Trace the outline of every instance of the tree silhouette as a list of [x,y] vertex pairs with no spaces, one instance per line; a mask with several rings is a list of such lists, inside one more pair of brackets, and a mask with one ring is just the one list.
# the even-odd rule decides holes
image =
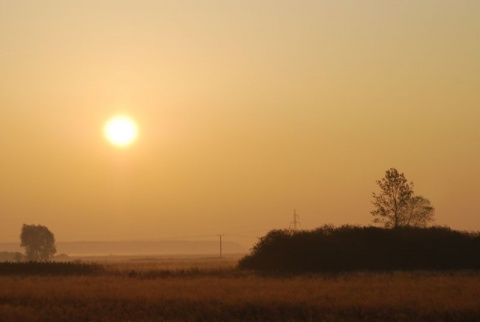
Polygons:
[[410,200],[409,208],[405,220],[405,225],[415,227],[426,227],[428,223],[433,221],[435,210],[431,204],[429,200],[421,196],[413,196]]
[[387,170],[384,178],[376,181],[381,190],[379,194],[373,193],[374,200],[372,202],[375,208],[371,213],[375,217],[373,222],[382,224],[387,228],[412,227],[425,227],[429,222],[433,221],[434,209],[430,204],[430,201],[420,196],[415,196],[413,189],[413,182],[408,182],[403,173],[400,173],[394,168]]
[[49,261],[53,256],[56,252],[55,241],[54,235],[51,233],[47,227],[39,225],[28,225],[24,224],[21,233],[20,237],[21,241],[21,247],[25,247],[26,251],[26,259],[29,261]]

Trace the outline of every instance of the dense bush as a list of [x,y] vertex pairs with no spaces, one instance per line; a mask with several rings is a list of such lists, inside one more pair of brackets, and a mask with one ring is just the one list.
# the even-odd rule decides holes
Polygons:
[[332,226],[324,226],[315,230],[303,231],[273,230],[259,240],[250,253],[239,261],[239,268],[275,272],[308,272],[325,271],[330,272],[360,270],[400,270],[423,269],[480,269],[480,235],[476,234],[456,231],[444,227],[387,229],[372,227],[344,226],[336,228]]

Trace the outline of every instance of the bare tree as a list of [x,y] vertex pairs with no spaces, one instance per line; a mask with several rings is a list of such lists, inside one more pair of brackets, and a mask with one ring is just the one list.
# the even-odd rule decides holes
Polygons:
[[47,227],[39,225],[28,225],[24,224],[21,233],[20,237],[21,241],[21,246],[26,248],[26,259],[29,261],[47,261],[51,259],[56,252],[55,241],[54,235],[49,230]]
[[403,173],[400,173],[394,168],[387,170],[384,178],[376,181],[380,188],[380,194],[373,193],[373,199],[372,203],[375,208],[371,213],[374,217],[374,223],[382,224],[387,228],[395,228],[408,226],[417,227],[425,227],[431,221],[433,221],[434,209],[428,200],[420,196],[415,196],[413,189],[413,182],[408,182]]

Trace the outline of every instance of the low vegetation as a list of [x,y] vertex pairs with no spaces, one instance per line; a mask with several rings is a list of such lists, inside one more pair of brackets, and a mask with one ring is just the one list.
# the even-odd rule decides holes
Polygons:
[[[430,272],[426,271],[377,273],[367,272],[356,272],[336,274],[310,274],[290,276],[268,275],[259,275],[250,271],[238,271],[235,267],[236,261],[194,259],[189,263],[183,259],[177,267],[172,260],[164,266],[164,261],[130,261],[126,259],[122,262],[115,262],[101,265],[104,269],[101,273],[44,275],[32,274],[0,274],[0,320],[5,322],[20,321],[277,321],[456,321],[478,320],[480,316],[480,274],[474,271]],[[163,271],[171,274],[150,274]]]
[[93,263],[69,262],[4,262],[0,264],[0,275],[28,275],[32,276],[45,275],[87,275],[98,274],[104,271],[104,267],[101,265]]
[[13,252],[5,251],[1,251],[0,254],[0,262],[19,262],[24,260],[24,255],[19,252]]

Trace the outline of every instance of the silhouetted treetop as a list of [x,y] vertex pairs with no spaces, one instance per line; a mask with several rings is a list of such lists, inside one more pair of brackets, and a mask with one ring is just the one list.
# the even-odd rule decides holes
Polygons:
[[372,203],[375,208],[370,213],[375,217],[374,222],[384,225],[387,228],[410,227],[426,227],[429,223],[433,221],[434,209],[429,200],[421,196],[415,196],[413,189],[414,185],[413,182],[408,182],[403,173],[399,173],[394,167],[386,171],[384,178],[376,181],[380,189],[380,194],[373,193],[373,199]]
[[40,225],[28,225],[24,224],[21,233],[20,237],[21,241],[21,247],[25,247],[26,251],[26,257],[28,261],[49,261],[53,256],[56,253],[55,240],[53,233],[51,233],[47,227]]

